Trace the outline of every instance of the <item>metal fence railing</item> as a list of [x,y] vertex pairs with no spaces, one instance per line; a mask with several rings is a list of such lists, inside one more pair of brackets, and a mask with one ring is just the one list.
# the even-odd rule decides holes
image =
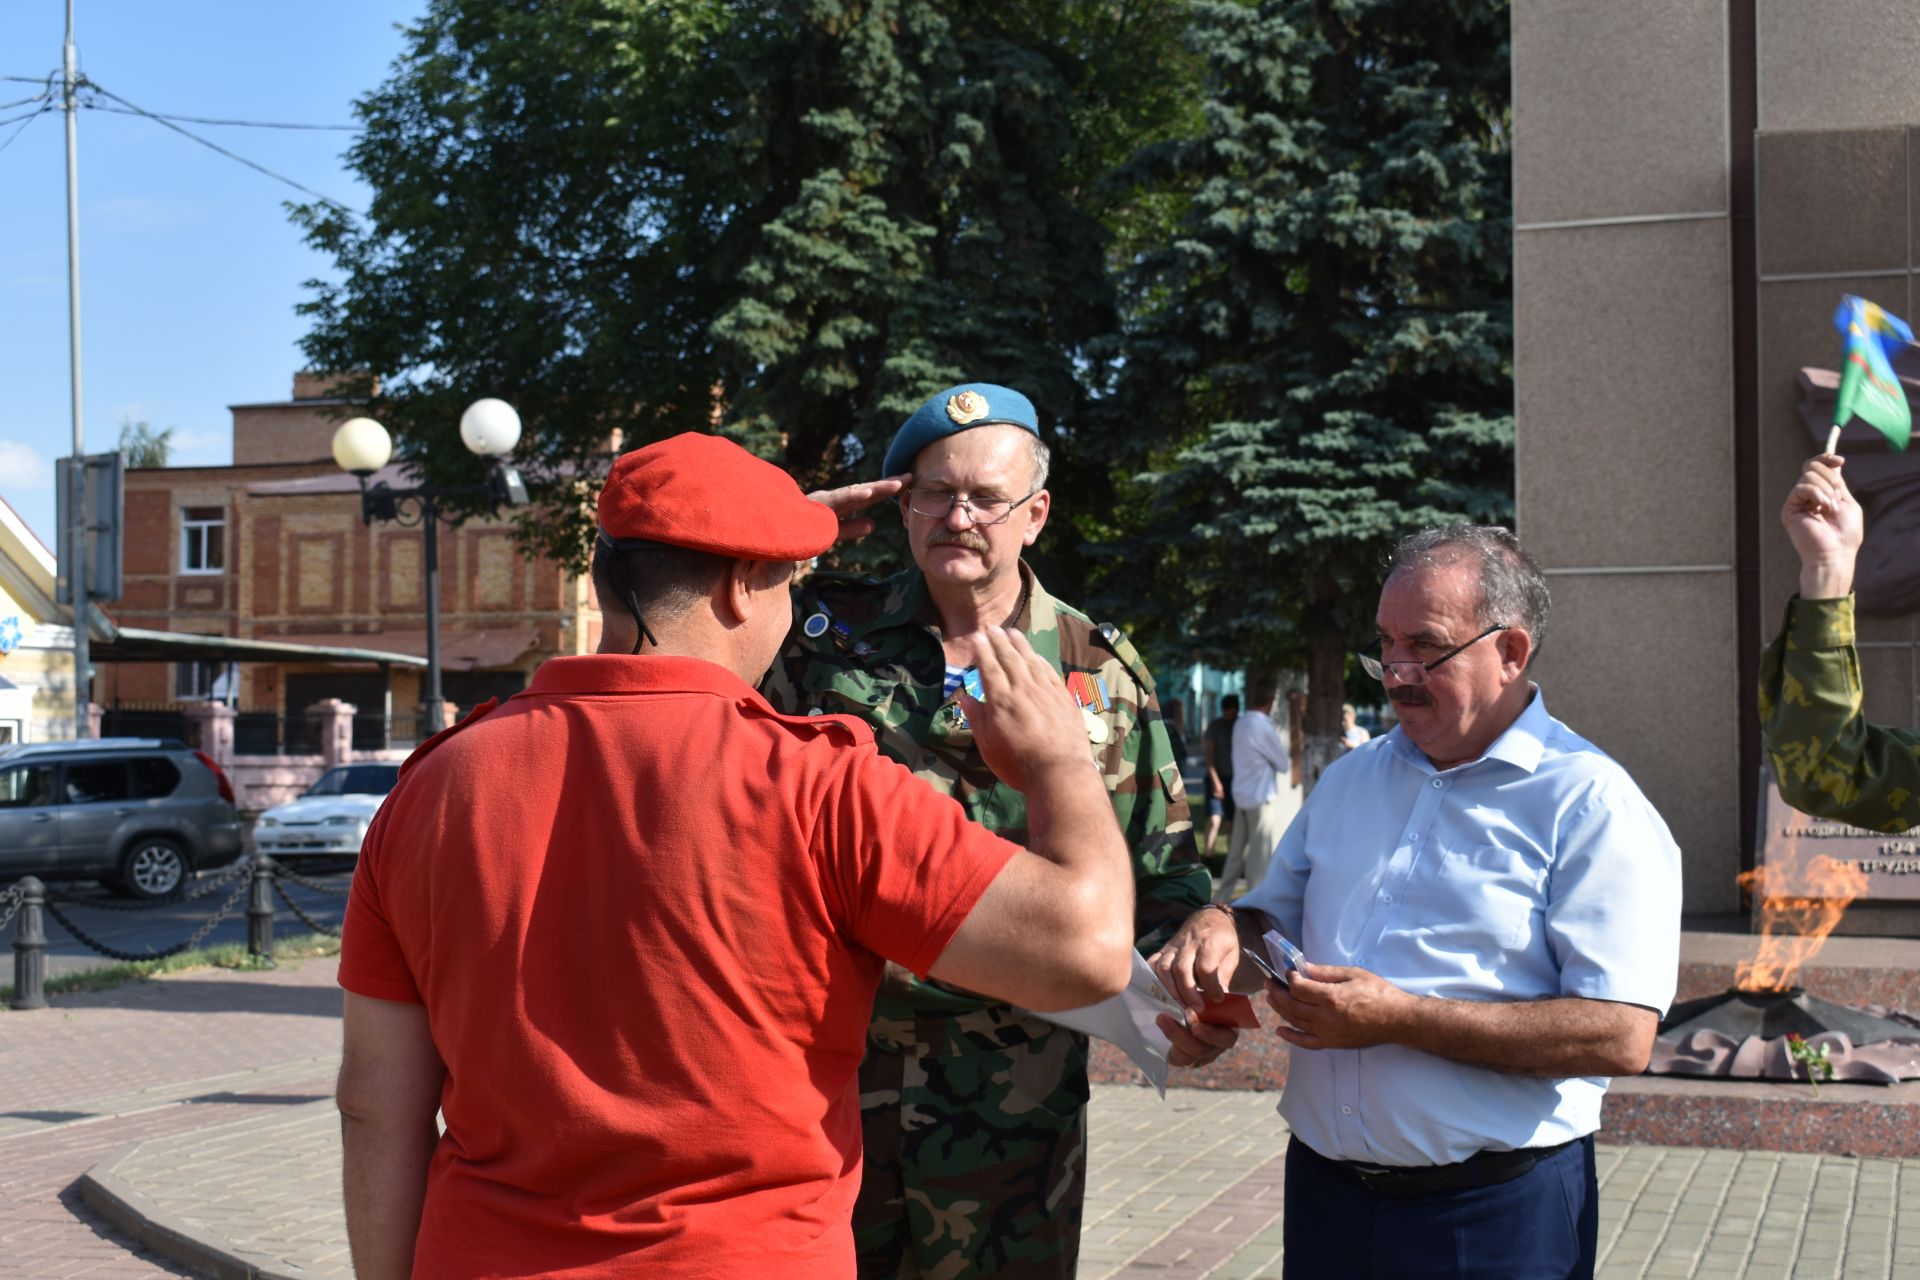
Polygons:
[[197,745],[197,727],[177,704],[116,704],[102,709],[101,736],[112,737],[175,738]]
[[[256,852],[180,894],[143,902],[75,895],[29,875],[0,889],[0,931],[13,924],[14,973],[11,1009],[46,1008],[46,921],[50,918],[81,945],[112,960],[141,961],[162,959],[200,946],[219,925],[244,909],[249,954],[272,961],[276,895],[290,914],[317,933],[338,937],[348,884],[308,879]],[[208,916],[180,941],[166,947],[132,951],[100,940],[74,917],[85,910],[139,911],[178,906],[181,902],[215,899],[219,901]],[[289,894],[289,884],[326,896],[329,902],[301,905]]]
[[[234,714],[234,752],[235,756],[316,755],[322,752],[319,718],[305,711],[288,715],[277,709],[241,709]],[[198,725],[181,702],[133,703],[118,702],[103,709],[101,736],[175,738],[200,747]],[[352,747],[356,752],[414,748],[429,735],[423,713],[390,714],[375,711],[356,713],[352,719]]]

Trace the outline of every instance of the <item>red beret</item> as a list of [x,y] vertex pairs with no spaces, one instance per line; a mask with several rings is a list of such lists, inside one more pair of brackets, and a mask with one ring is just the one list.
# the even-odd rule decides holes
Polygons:
[[719,436],[689,432],[628,452],[617,459],[598,498],[598,522],[604,538],[617,546],[630,540],[664,544],[740,559],[801,560],[818,555],[834,543],[840,526],[836,514],[824,504],[808,500],[788,473]]

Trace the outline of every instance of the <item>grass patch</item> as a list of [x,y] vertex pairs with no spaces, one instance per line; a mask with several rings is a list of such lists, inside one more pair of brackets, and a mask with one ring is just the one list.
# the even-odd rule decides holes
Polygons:
[[[43,990],[50,997],[60,994],[83,993],[107,990],[156,975],[208,968],[261,969],[269,966],[249,953],[243,942],[186,951],[176,955],[150,961],[120,962],[89,970],[46,977]],[[314,932],[276,940],[273,952],[274,961],[303,959],[338,954],[341,940]],[[0,1014],[14,994],[12,984],[0,985]]]

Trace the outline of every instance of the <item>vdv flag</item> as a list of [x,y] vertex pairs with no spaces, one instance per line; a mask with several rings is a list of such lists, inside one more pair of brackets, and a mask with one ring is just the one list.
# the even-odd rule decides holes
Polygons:
[[1844,360],[1833,421],[1836,430],[1856,415],[1880,431],[1895,451],[1905,451],[1911,435],[1911,417],[1906,395],[1890,363],[1891,354],[1901,345],[1914,343],[1914,333],[1905,323],[1871,302],[1853,295],[1844,295],[1833,321],[1845,338]]

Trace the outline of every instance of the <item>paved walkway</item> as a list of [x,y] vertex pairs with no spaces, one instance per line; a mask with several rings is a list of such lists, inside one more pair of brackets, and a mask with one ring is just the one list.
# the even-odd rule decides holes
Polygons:
[[[338,1003],[331,960],[298,962],[270,972],[205,972],[173,976],[89,996],[66,997],[37,1014],[0,1013],[0,1270],[10,1277],[195,1275],[346,1276],[336,1118],[327,1099],[338,1050]],[[1602,1277],[1880,1277],[1920,1275],[1920,1161],[1664,1147],[1601,1147]],[[1144,1087],[1096,1087],[1082,1277],[1239,1280],[1279,1274],[1285,1130],[1268,1093],[1174,1090],[1164,1102]]]

